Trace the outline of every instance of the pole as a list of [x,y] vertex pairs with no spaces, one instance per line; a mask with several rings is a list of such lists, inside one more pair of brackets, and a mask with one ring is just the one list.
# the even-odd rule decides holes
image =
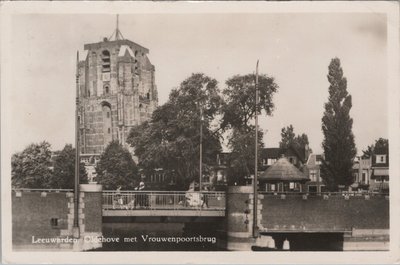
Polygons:
[[202,189],[202,146],[203,130],[202,126],[203,120],[203,112],[201,104],[200,105],[200,148],[199,153],[200,151],[200,155],[199,160],[200,158],[199,165],[199,190],[201,193]]
[[258,87],[258,66],[259,62],[257,59],[256,69],[255,90],[255,105],[256,109],[255,116],[255,169],[253,183],[253,194],[254,192],[253,205],[254,209],[253,210],[253,237],[258,237],[257,213],[258,193],[258,140],[258,92],[259,94]]
[[79,216],[78,212],[79,196],[79,145],[79,110],[78,112],[79,106],[79,52],[77,52],[76,74],[76,99],[75,120],[75,147],[76,151],[75,156],[75,178],[74,185],[75,183],[74,190],[74,227],[77,228],[79,227],[79,222],[78,220]]

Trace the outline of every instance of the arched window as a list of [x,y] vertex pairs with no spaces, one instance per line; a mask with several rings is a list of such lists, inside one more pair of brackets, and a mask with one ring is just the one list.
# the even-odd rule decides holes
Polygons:
[[102,52],[102,71],[103,73],[110,72],[110,52],[106,50],[105,50],[103,51]]
[[110,93],[110,89],[109,85],[105,85],[104,88],[104,94],[109,94]]

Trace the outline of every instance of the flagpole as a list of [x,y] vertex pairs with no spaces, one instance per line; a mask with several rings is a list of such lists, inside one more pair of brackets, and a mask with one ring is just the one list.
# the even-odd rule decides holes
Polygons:
[[258,211],[257,207],[258,199],[258,96],[259,93],[258,88],[258,68],[259,60],[257,60],[256,69],[255,90],[255,104],[256,108],[255,117],[255,169],[253,183],[253,195],[254,193],[253,202],[253,237],[258,237],[257,213]]

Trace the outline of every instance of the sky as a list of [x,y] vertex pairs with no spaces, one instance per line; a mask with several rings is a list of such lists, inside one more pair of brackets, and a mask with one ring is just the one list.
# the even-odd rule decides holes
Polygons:
[[[232,75],[254,73],[256,61],[260,61],[259,72],[274,77],[279,88],[273,99],[275,106],[272,116],[260,116],[260,126],[264,131],[264,142],[266,147],[279,147],[281,128],[292,124],[296,134],[307,133],[313,153],[321,153],[323,137],[321,129],[321,120],[328,95],[329,84],[326,77],[330,60],[335,57],[340,58],[344,73],[348,81],[348,92],[352,95],[353,105],[350,114],[354,121],[353,130],[358,153],[380,137],[388,138],[387,39],[386,15],[378,13],[302,13],[226,14],[125,14],[119,16],[119,27],[124,37],[149,49],[149,57],[156,70],[156,82],[158,89],[160,105],[166,102],[170,91],[193,73],[202,72],[218,80],[220,90],[225,89],[225,81]],[[11,50],[7,51],[12,59],[7,67],[11,68],[10,85],[8,93],[9,111],[12,120],[10,140],[13,152],[22,151],[28,144],[45,140],[51,143],[53,150],[60,150],[67,143],[74,143],[75,77],[76,50],[82,54],[84,44],[98,42],[112,34],[115,29],[115,15],[16,14],[12,16],[11,33]]]

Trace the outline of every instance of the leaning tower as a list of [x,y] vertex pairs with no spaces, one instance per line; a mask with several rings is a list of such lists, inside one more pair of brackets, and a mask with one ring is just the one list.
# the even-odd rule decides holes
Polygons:
[[126,140],[131,128],[149,119],[158,103],[157,89],[155,83],[155,68],[147,56],[150,50],[138,44],[124,38],[117,27],[113,35],[109,38],[104,38],[101,42],[85,44],[83,49],[88,52],[83,61],[78,62],[79,101],[80,145],[81,160],[87,164],[94,164],[109,143],[114,140],[118,140],[123,146],[128,147]]

